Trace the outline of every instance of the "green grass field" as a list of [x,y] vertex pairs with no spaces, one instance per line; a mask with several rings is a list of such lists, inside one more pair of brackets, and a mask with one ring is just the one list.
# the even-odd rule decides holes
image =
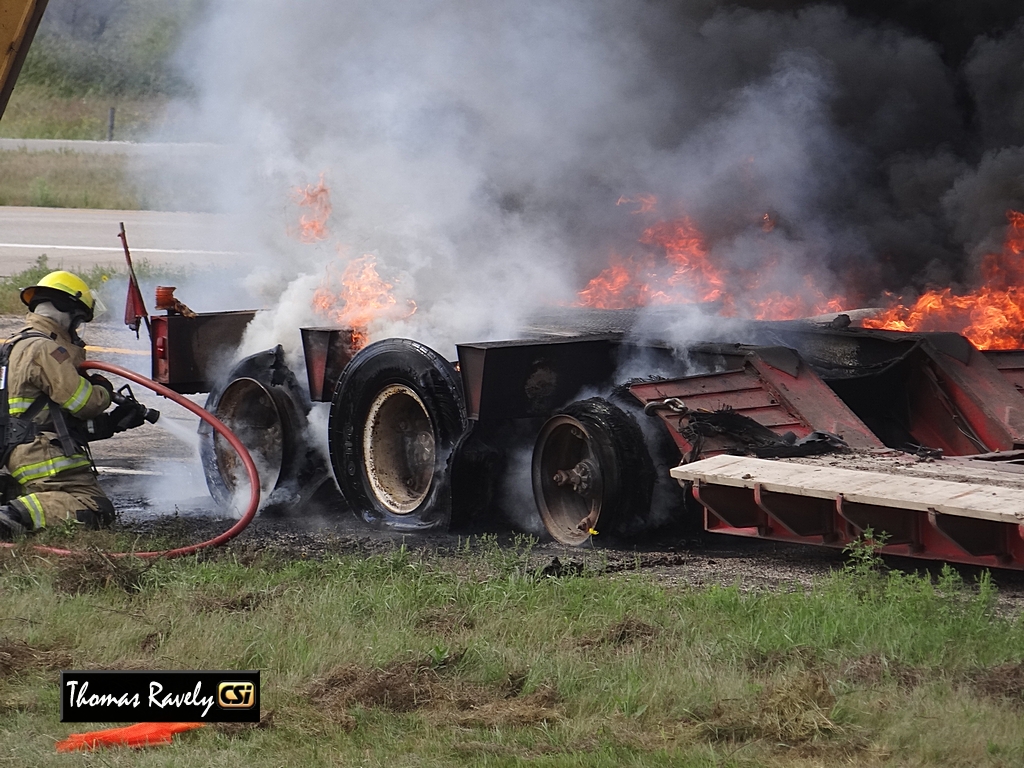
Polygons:
[[201,159],[192,158],[182,161],[170,172],[156,160],[132,159],[122,155],[88,154],[66,151],[31,152],[23,150],[0,151],[0,205],[123,210],[211,210],[211,202],[195,190]]
[[109,108],[115,108],[114,140],[135,141],[145,139],[160,121],[168,98],[160,96],[138,97],[114,95],[87,91],[76,95],[64,95],[54,89],[21,82],[15,89],[0,122],[0,137],[17,138],[52,139],[105,140],[108,134]]
[[[0,151],[0,205],[93,208],[135,210],[149,206],[128,174],[126,157],[115,155],[91,155],[65,151],[33,152],[19,151]],[[142,138],[158,118],[166,100],[157,97],[132,99],[92,93],[64,97],[52,88],[19,83],[0,122],[0,137],[98,140],[106,138],[108,109],[111,105],[117,107],[117,131],[114,138],[128,140]]]
[[[145,566],[91,555],[77,560],[42,559],[25,547],[0,553],[0,738],[13,765],[201,766],[479,766],[1016,766],[1024,763],[1024,623],[999,614],[990,582],[966,586],[951,569],[938,579],[877,571],[869,556],[807,588],[746,593],[736,587],[687,588],[663,585],[643,573],[602,573],[597,552],[575,577],[540,576],[526,540],[508,549],[486,539],[462,551],[339,555],[320,562],[265,554],[238,559],[229,551],[205,561],[190,559]],[[55,754],[54,740],[90,727],[58,723],[57,669],[261,669],[262,727],[212,726],[176,738],[174,746],[139,751],[109,750],[89,761]],[[115,537],[93,533],[84,541],[111,546]]]
[[115,155],[93,155],[70,152],[31,152],[20,150],[0,152],[0,205],[137,210],[144,207],[134,186],[127,176],[124,157]]

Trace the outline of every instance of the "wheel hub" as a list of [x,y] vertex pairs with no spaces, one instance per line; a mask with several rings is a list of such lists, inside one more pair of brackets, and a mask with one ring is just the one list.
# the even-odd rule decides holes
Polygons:
[[546,528],[558,542],[575,546],[584,543],[593,533],[599,519],[604,499],[604,480],[594,438],[582,423],[569,415],[558,415],[545,424],[537,441],[533,463],[533,477],[535,497]]
[[591,498],[596,479],[600,470],[598,466],[589,458],[578,463],[569,470],[559,470],[555,472],[553,479],[554,483],[561,487],[568,485],[578,494],[587,499]]
[[433,424],[420,397],[410,387],[394,383],[381,390],[371,404],[364,426],[362,438],[365,471],[373,494],[393,514],[406,515],[414,512],[426,498],[430,489],[435,467],[436,443]]

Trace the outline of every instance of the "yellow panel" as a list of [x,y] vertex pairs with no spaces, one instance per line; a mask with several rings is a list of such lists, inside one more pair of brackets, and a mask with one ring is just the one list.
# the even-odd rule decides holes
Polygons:
[[48,0],[0,0],[0,117],[3,112],[26,54]]

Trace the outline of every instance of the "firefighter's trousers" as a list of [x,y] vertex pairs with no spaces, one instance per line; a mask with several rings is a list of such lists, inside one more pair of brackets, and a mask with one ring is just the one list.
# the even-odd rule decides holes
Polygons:
[[91,527],[107,526],[114,520],[114,507],[99,485],[91,464],[60,471],[55,474],[40,477],[21,483],[17,496],[9,501],[9,505],[20,514],[24,522],[31,520],[32,529],[39,529],[68,519],[77,520]]

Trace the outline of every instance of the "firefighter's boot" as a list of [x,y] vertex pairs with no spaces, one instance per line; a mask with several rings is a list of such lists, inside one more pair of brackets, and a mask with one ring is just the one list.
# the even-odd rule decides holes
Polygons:
[[83,524],[87,529],[94,530],[110,527],[115,519],[115,510],[112,503],[105,497],[95,499],[97,509],[94,510],[86,508],[75,511],[75,517],[78,523]]
[[31,520],[28,521],[28,526],[19,511],[11,506],[3,504],[0,508],[0,540],[5,541],[12,541],[28,532],[31,528]]

